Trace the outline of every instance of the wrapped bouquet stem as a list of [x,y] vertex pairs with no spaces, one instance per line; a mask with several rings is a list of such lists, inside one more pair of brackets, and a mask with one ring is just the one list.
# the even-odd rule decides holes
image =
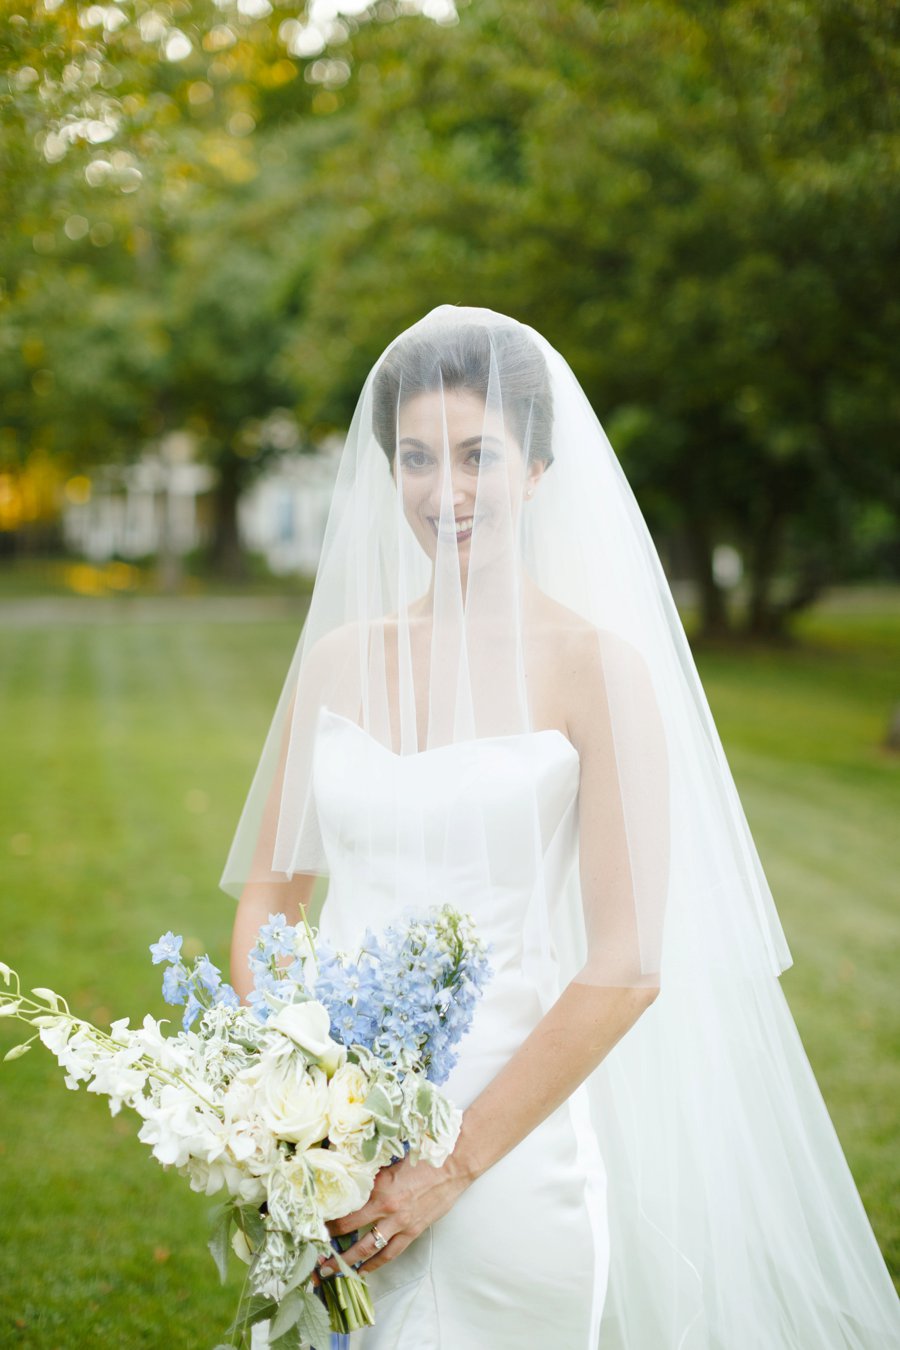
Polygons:
[[[338,952],[320,942],[305,920],[292,927],[277,913],[261,929],[249,959],[255,986],[245,1006],[206,955],[189,969],[181,959],[182,939],[169,931],[149,948],[155,963],[166,963],[162,989],[168,1002],[184,1006],[181,1030],[168,1037],[149,1013],[137,1028],[126,1017],[113,1022],[108,1032],[73,1014],[60,994],[40,986],[23,995],[17,971],[0,962],[0,1017],[26,1022],[34,1033],[3,1056],[14,1061],[38,1039],[58,1058],[68,1086],[106,1095],[113,1116],[125,1105],[143,1118],[137,1135],[164,1167],[175,1167],[197,1192],[225,1197],[211,1214],[210,1251],[224,1283],[230,1250],[249,1268],[227,1346],[247,1346],[252,1325],[268,1320],[270,1345],[329,1347],[331,1333],[347,1334],[375,1320],[364,1278],[346,1264],[326,1225],[364,1205],[380,1168],[403,1156],[440,1167],[455,1146],[462,1115],[441,1091],[489,970],[486,952],[468,917],[443,906],[366,937],[361,952]],[[319,1282],[315,1267],[329,1256],[337,1261],[340,1277]]]

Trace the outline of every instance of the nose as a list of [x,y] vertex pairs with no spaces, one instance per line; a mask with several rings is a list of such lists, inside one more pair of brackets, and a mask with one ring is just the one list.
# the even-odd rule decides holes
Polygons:
[[[459,507],[463,506],[469,499],[471,490],[460,475],[451,473],[450,496],[453,508],[455,514],[459,514]],[[443,491],[443,470],[436,474],[429,504],[429,513],[436,517],[440,515],[441,504]]]

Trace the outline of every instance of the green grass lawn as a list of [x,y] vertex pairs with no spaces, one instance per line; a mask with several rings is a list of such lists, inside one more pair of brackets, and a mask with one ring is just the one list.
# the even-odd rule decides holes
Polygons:
[[[0,782],[0,958],[19,969],[25,986],[50,985],[66,995],[73,1010],[106,1026],[112,1017],[181,1014],[163,1003],[146,947],[169,927],[186,936],[186,950],[205,950],[226,970],[234,902],[216,888],[241,804],[299,631],[300,600],[296,621],[93,623],[7,627],[0,652],[3,764]],[[895,1272],[900,1268],[900,1220],[890,1201],[898,1192],[897,1121],[900,1086],[896,983],[899,762],[879,748],[891,703],[900,697],[900,595],[892,604],[861,612],[833,608],[806,617],[796,649],[774,652],[703,649],[697,662],[785,927],[796,965],[782,977],[785,991],[881,1246]],[[208,1200],[159,1167],[136,1137],[137,1117],[126,1111],[111,1119],[105,1098],[66,1090],[56,1061],[39,1045],[21,1060],[0,1067],[0,1345],[56,1350],[204,1347],[214,1345],[232,1315],[243,1270],[235,1260],[229,1285],[220,1287],[205,1243]],[[21,1038],[14,1023],[0,1028],[0,1053]]]

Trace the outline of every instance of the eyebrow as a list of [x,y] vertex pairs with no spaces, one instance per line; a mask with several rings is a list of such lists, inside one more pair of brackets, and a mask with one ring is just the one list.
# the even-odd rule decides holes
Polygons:
[[[486,442],[492,442],[499,446],[503,445],[501,439],[489,434],[485,434],[468,438],[457,445],[457,449],[465,449],[472,448]],[[404,436],[399,441],[399,445],[409,445],[425,451],[430,450],[431,446],[411,436]]]

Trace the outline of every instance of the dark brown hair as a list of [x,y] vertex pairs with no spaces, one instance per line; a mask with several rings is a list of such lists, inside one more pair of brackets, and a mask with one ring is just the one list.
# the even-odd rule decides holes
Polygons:
[[392,464],[396,448],[398,407],[408,399],[438,390],[468,390],[487,400],[493,358],[502,396],[502,415],[525,453],[527,463],[540,459],[549,467],[554,457],[551,447],[553,411],[549,376],[544,357],[526,331],[517,324],[490,328],[474,322],[414,328],[391,348],[377,372],[373,388],[373,431]]

